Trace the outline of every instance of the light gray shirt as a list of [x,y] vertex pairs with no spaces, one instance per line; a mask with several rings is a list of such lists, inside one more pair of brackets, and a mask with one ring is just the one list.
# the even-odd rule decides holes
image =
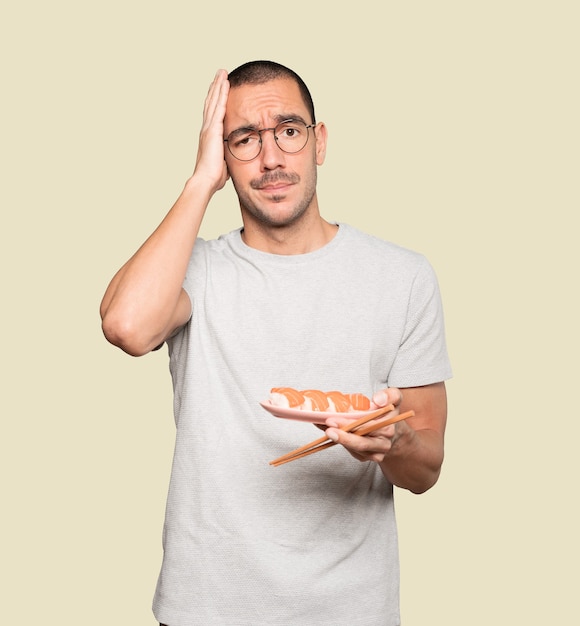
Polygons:
[[244,245],[239,229],[212,241],[197,240],[184,284],[192,303],[192,320],[168,343],[175,398],[176,442],[164,531],[164,559],[154,601],[155,618],[170,625],[276,626],[399,625],[399,565],[392,485],[385,480],[377,464],[356,461],[340,446],[280,467],[272,467],[267,462],[321,435],[313,425],[274,417],[258,405],[275,385],[369,394],[387,386],[420,386],[444,380],[452,376],[445,344],[443,317],[437,281],[425,257],[341,224],[335,238],[323,248],[304,255],[271,255]]

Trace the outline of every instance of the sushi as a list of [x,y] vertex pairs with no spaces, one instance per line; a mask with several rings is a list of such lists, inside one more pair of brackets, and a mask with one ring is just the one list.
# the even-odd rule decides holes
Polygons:
[[365,411],[370,409],[371,403],[368,397],[361,393],[343,393],[339,391],[323,391],[315,389],[298,390],[290,387],[273,387],[270,392],[269,401],[274,406],[311,411],[346,413],[348,412]]
[[279,406],[287,408],[301,408],[305,401],[304,395],[295,389],[288,387],[276,387],[271,389],[269,401],[275,406]]
[[330,407],[330,403],[326,393],[322,391],[314,389],[309,389],[302,392],[305,398],[304,408],[313,411],[327,411],[332,410]]

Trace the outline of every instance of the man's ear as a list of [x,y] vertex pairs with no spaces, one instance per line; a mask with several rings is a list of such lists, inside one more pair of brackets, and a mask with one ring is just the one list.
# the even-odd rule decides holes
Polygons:
[[327,129],[324,123],[320,122],[316,126],[313,130],[315,134],[316,142],[316,161],[317,165],[322,165],[324,162],[326,153],[327,137]]

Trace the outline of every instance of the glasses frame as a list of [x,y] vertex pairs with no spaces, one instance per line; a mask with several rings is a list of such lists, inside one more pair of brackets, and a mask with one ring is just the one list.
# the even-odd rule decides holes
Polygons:
[[[224,141],[227,145],[229,153],[237,160],[244,162],[249,162],[255,159],[260,155],[263,146],[262,135],[263,132],[272,131],[274,136],[275,142],[278,148],[283,152],[287,154],[296,154],[303,150],[308,143],[310,134],[308,129],[315,128],[317,124],[307,124],[301,119],[290,118],[280,122],[274,127],[259,129],[257,130],[248,128],[247,130],[257,133],[259,137],[259,150],[256,155],[249,159],[242,159],[234,154],[229,144],[229,140],[232,134],[238,130],[244,130],[243,128],[232,131]],[[291,152],[283,149],[278,142],[278,138],[275,132],[277,128],[290,122],[298,122],[304,124],[307,132],[306,140],[304,144],[300,149]]]

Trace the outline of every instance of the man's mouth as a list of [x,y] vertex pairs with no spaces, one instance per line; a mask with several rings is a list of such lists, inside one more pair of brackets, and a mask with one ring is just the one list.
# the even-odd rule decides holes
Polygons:
[[283,190],[299,182],[300,177],[296,174],[267,173],[258,179],[251,181],[250,186],[254,189],[270,192],[274,192]]
[[271,184],[260,187],[259,189],[266,192],[278,192],[286,189],[290,187],[292,183],[279,183],[277,184]]

